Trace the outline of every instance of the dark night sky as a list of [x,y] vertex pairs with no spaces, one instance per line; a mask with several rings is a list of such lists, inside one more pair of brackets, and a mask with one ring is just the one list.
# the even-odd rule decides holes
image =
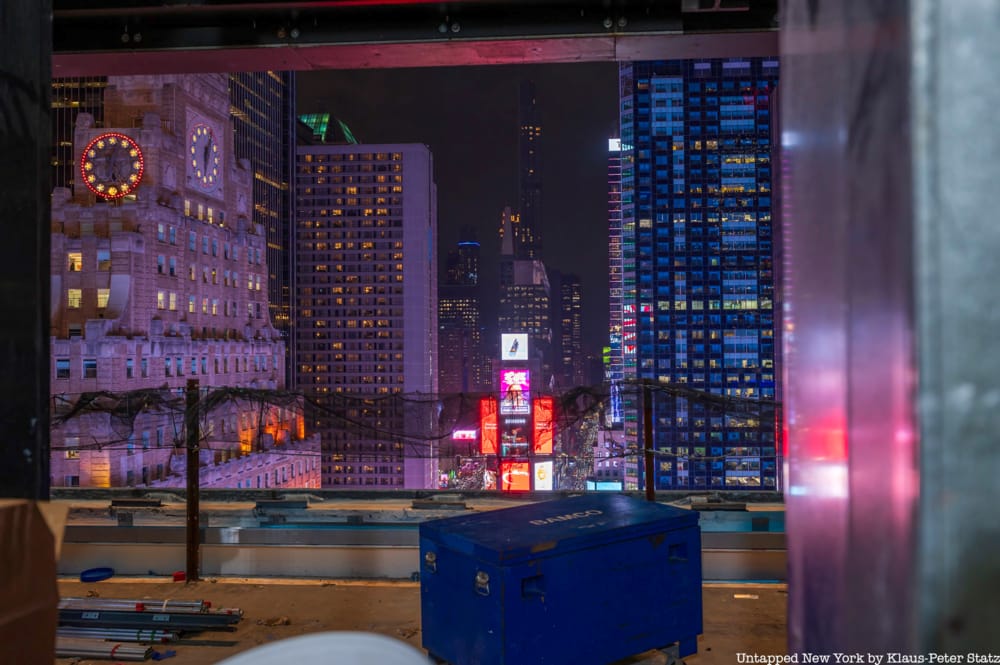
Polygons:
[[[583,329],[585,352],[597,354],[607,341],[608,304],[607,261],[607,139],[617,134],[617,63],[588,63],[580,64],[303,72],[298,75],[298,112],[330,112],[347,124],[361,143],[424,143],[432,150],[438,195],[439,255],[442,265],[448,249],[454,246],[464,225],[475,229],[482,246],[484,300],[495,300],[498,272],[499,241],[496,233],[503,206],[517,207],[518,84],[523,79],[534,80],[542,127],[541,148],[543,259],[547,266],[582,277],[584,308]],[[484,311],[494,316],[495,302],[484,302]]]

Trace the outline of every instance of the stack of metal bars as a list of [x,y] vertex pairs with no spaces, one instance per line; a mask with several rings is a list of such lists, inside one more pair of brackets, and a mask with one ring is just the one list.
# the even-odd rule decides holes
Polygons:
[[233,625],[241,620],[242,610],[235,608],[212,609],[209,601],[66,597],[59,602],[59,626],[57,630],[57,653],[59,657],[107,658],[122,661],[142,661],[154,654],[150,644],[177,642],[183,633],[198,632],[208,630],[235,630]]
[[57,636],[56,643],[56,657],[76,657],[110,659],[121,661],[144,661],[152,656],[152,647],[142,644],[117,642],[91,638]]

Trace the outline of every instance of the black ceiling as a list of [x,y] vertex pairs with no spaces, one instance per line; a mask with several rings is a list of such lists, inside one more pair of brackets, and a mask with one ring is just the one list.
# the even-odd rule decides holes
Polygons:
[[414,0],[300,0],[296,1],[234,0],[53,0],[54,54],[72,54],[176,50],[226,49],[258,47],[450,42],[660,34],[688,34],[770,30],[777,29],[778,0],[577,0],[570,2],[554,0],[472,0],[445,2]]

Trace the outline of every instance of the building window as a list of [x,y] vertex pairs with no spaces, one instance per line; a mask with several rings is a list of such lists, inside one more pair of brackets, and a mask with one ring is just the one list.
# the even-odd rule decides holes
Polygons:
[[168,309],[171,311],[177,311],[177,294],[174,292],[169,292],[169,298]]
[[83,377],[86,379],[97,379],[97,363],[96,359],[83,359]]
[[141,358],[141,378],[148,378],[148,358]]
[[133,358],[126,358],[126,378],[130,379],[134,377],[134,362]]
[[171,245],[176,245],[176,228],[170,225],[169,230],[169,241]]
[[166,226],[162,223],[158,223],[157,228],[157,240],[163,243],[166,239]]
[[166,292],[163,290],[159,290],[157,293],[157,309],[162,310],[166,309]]
[[82,252],[68,252],[68,271],[73,272],[78,272],[82,270]]
[[81,307],[82,295],[82,289],[67,289],[67,307],[71,309],[78,309]]
[[170,257],[168,263],[168,273],[171,277],[176,275],[176,258]]
[[194,375],[195,374],[197,374],[198,370],[197,358],[192,356],[191,360],[190,369],[190,373]]
[[150,447],[150,439],[151,441],[150,432],[147,430],[143,431],[141,436],[142,446],[143,450],[148,450]]
[[183,367],[182,357],[176,357],[175,361],[177,376],[183,376],[184,372]]
[[195,313],[196,307],[196,296],[189,296],[188,311],[190,313]]
[[172,358],[167,357],[164,359],[165,375],[167,377],[172,377]]
[[100,271],[111,271],[111,253],[109,249],[98,249],[96,253],[97,259],[97,269]]
[[[193,232],[189,232],[189,239],[188,246],[190,251],[197,251],[197,237],[196,233],[192,231]],[[189,204],[187,201],[184,203]]]
[[157,274],[164,274],[165,261],[165,257],[162,255],[157,255]]
[[98,309],[103,309],[107,307],[109,299],[110,293],[110,289],[104,288],[97,288],[97,305]]
[[70,360],[67,358],[60,358],[55,360],[56,372],[56,379],[70,379]]

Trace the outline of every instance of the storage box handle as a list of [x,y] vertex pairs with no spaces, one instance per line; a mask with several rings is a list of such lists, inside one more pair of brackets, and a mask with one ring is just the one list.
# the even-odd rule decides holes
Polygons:
[[427,551],[424,557],[425,566],[430,572],[435,573],[436,571],[436,553],[432,551]]

